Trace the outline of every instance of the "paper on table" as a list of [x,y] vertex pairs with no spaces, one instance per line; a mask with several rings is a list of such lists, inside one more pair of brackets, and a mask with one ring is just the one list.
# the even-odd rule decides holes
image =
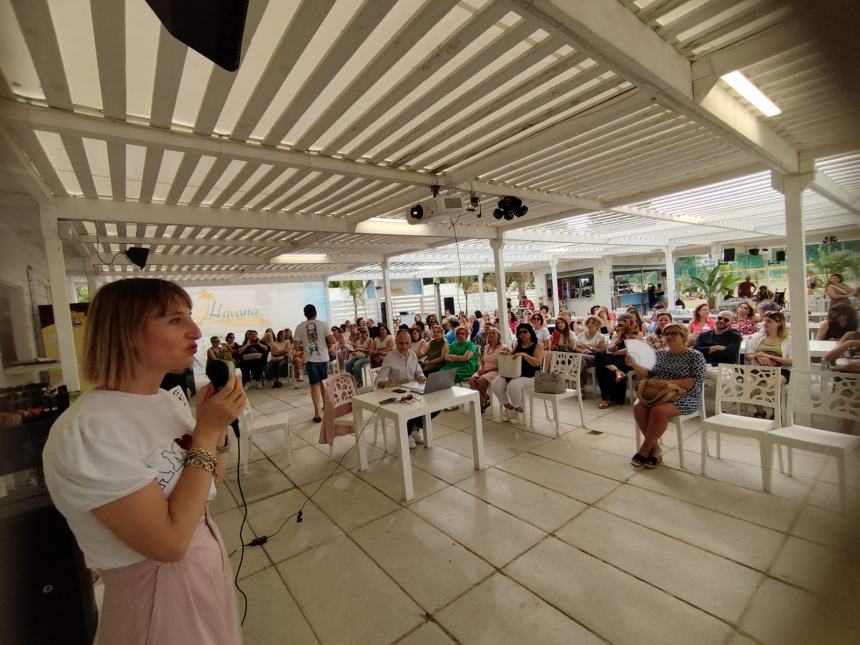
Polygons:
[[645,342],[640,340],[627,340],[625,344],[627,349],[628,356],[631,356],[637,365],[649,370],[653,369],[656,363],[656,354],[652,347]]

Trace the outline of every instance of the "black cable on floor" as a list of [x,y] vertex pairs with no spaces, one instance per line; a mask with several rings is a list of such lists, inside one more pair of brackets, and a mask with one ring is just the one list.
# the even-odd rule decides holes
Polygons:
[[239,584],[239,577],[244,558],[245,545],[243,534],[247,520],[248,512],[248,507],[242,487],[241,480],[242,461],[241,460],[241,441],[238,437],[237,432],[237,487],[239,491],[243,509],[243,516],[240,528],[240,537],[241,551],[238,565],[235,572],[234,585],[243,597],[243,610],[241,624],[243,626],[246,618],[248,606],[248,599],[246,594]]

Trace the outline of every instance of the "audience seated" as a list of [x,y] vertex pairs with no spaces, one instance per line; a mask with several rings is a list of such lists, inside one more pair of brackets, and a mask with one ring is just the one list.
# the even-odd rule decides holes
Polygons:
[[362,372],[362,367],[366,364],[370,362],[370,353],[374,346],[373,340],[369,336],[369,330],[362,325],[359,329],[359,340],[353,344],[352,349],[344,366],[345,371],[352,374],[356,381],[357,386],[360,388],[364,386]]
[[395,345],[394,337],[390,333],[388,327],[384,323],[380,323],[377,327],[377,336],[371,340],[374,342],[369,355],[370,357],[371,367],[380,367],[386,355],[394,349]]
[[442,355],[445,361],[441,366],[440,370],[447,370],[452,369],[456,370],[456,382],[466,381],[477,371],[478,359],[478,348],[469,339],[469,330],[464,326],[459,326],[455,332],[455,342],[449,344],[443,348]]
[[250,383],[252,379],[258,383],[259,387],[262,387],[263,375],[263,371],[267,362],[267,357],[270,351],[269,347],[260,340],[256,330],[247,330],[243,345],[239,347],[238,353],[241,358],[239,366],[242,374],[242,381],[244,386]]
[[847,302],[831,305],[828,311],[827,319],[822,322],[816,335],[816,339],[821,340],[840,340],[848,333],[857,331],[858,323],[858,318],[856,310]]
[[648,330],[643,320],[637,307],[635,306],[631,306],[627,308],[626,313],[634,317],[642,335],[645,336],[648,334]]
[[415,326],[410,330],[410,337],[411,349],[415,352],[418,359],[424,358],[427,350],[427,342],[423,339],[421,331],[417,326]]
[[623,404],[626,397],[626,385],[625,378],[626,374],[631,368],[627,366],[624,360],[626,353],[626,341],[631,339],[642,340],[643,338],[635,317],[626,313],[619,316],[616,321],[616,333],[605,351],[595,353],[595,361],[596,375],[601,394],[601,402],[598,407],[602,409],[606,408],[613,404]]
[[501,343],[501,334],[498,329],[491,327],[486,330],[487,341],[480,356],[477,370],[468,381],[469,387],[479,392],[481,412],[490,407],[489,388],[493,380],[498,377],[498,360],[500,355],[510,353],[510,348]]
[[757,308],[753,302],[749,300],[745,300],[738,305],[737,312],[737,317],[732,326],[737,331],[743,336],[748,336],[758,332]]
[[560,351],[571,352],[575,351],[576,345],[576,337],[570,328],[567,320],[560,316],[556,319],[555,328],[552,333],[550,343],[550,349],[553,351]]
[[589,315],[585,321],[585,330],[576,336],[576,341],[575,350],[583,354],[583,362],[586,368],[594,365],[594,353],[606,350],[608,341],[607,336],[600,332],[604,320],[595,315]]
[[271,351],[270,360],[266,367],[266,377],[272,381],[272,388],[278,388],[283,387],[279,379],[288,376],[288,372],[289,358],[291,349],[291,343],[287,342],[285,330],[278,331],[276,338],[269,344]]
[[707,303],[703,303],[694,308],[692,319],[688,326],[688,331],[692,334],[698,334],[706,330],[710,330],[714,329],[714,322],[710,318],[710,308]]
[[[788,329],[784,315],[779,311],[766,313],[764,317],[764,330],[750,337],[747,343],[745,354],[745,361],[752,364],[772,367],[781,366],[781,380],[784,385],[790,377],[790,371],[784,368],[792,365],[791,352],[791,347]],[[765,418],[766,414],[765,409],[757,405],[754,417],[759,418]]]
[[761,285],[756,297],[757,305],[757,310],[759,317],[763,319],[764,314],[771,311],[779,311],[780,307],[774,300],[774,293],[768,289],[766,285]]
[[705,331],[698,335],[694,348],[702,354],[709,365],[716,366],[720,363],[736,363],[739,355],[742,339],[741,333],[731,328],[734,316],[730,311],[725,310],[718,313],[714,329]]
[[433,338],[428,344],[422,367],[424,373],[429,374],[439,370],[445,362],[443,352],[447,346],[447,342],[444,337],[442,325],[435,324],[432,329]]
[[841,371],[855,373],[860,372],[860,333],[856,332],[849,332],[842,338],[834,349],[827,353],[824,359],[825,364],[830,366],[831,371]]
[[[544,348],[539,342],[533,329],[529,324],[521,323],[516,330],[517,340],[514,344],[511,357],[521,357],[522,361],[521,374],[518,378],[510,379],[500,376],[493,380],[490,385],[490,390],[497,398],[504,409],[523,412],[523,394],[525,390],[533,386],[535,372],[540,371],[544,358]],[[504,413],[501,420],[506,420]]]
[[551,336],[544,319],[543,315],[539,312],[535,312],[531,317],[530,321],[538,339],[538,342],[542,344],[545,350],[549,349],[551,344]]
[[665,310],[657,313],[655,317],[656,326],[653,332],[646,337],[646,343],[655,350],[664,349],[667,344],[663,334],[664,327],[673,322],[671,314]]
[[631,465],[637,468],[655,468],[660,462],[663,454],[658,441],[665,431],[670,419],[675,416],[695,413],[699,409],[701,402],[701,391],[707,372],[705,360],[700,353],[687,348],[688,331],[682,324],[672,322],[665,326],[662,333],[667,342],[667,348],[656,352],[657,359],[654,368],[650,371],[636,364],[630,356],[625,357],[626,364],[642,378],[651,378],[669,381],[685,390],[684,394],[676,401],[659,403],[650,407],[637,400],[633,409],[635,423],[643,434],[643,440],[637,452],[631,459]]

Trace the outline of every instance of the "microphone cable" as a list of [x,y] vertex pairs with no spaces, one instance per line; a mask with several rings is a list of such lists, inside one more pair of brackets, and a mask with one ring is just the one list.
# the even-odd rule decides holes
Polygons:
[[[237,487],[240,494],[243,510],[243,514],[239,532],[240,542],[240,555],[239,560],[234,577],[234,584],[236,588],[243,597],[243,611],[240,626],[243,626],[247,615],[248,605],[248,598],[245,592],[241,587],[239,583],[239,576],[244,560],[245,544],[243,535],[245,526],[247,522],[248,510],[248,505],[243,490],[241,480],[242,461],[241,458],[241,441],[239,431],[235,430],[237,445]],[[249,441],[249,450],[250,448],[250,439]]]

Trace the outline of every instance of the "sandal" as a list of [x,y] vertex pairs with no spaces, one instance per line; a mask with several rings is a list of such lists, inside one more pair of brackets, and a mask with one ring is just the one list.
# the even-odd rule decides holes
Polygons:
[[610,407],[611,403],[608,401],[601,401],[601,402],[598,406],[599,409],[605,409],[609,407]]
[[645,469],[655,469],[659,464],[661,460],[657,457],[652,455],[646,458],[644,464]]
[[318,416],[314,416],[316,417],[313,417],[313,421],[316,423],[320,423],[322,419]]
[[615,382],[618,383],[625,379],[627,377],[626,373],[625,373],[621,371],[616,371]]
[[631,459],[630,462],[631,465],[636,468],[643,468],[646,463],[648,458],[644,456],[637,452]]

